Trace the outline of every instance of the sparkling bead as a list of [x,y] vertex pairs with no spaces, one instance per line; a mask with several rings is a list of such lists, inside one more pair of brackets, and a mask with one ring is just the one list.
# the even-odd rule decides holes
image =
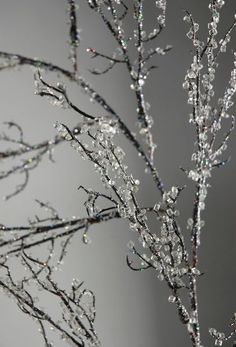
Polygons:
[[174,303],[176,301],[176,297],[172,295],[170,295],[168,299],[168,300],[170,303]]
[[159,275],[157,276],[160,281],[163,281],[164,279],[164,278],[163,274],[159,273],[161,274],[157,274]]
[[195,275],[200,275],[201,273],[198,269],[194,267],[194,268],[191,269],[191,272]]

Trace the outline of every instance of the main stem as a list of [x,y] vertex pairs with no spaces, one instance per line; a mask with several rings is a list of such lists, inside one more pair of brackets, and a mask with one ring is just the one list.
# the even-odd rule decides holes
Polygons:
[[201,222],[201,218],[200,197],[199,199],[201,185],[205,183],[205,179],[201,178],[198,182],[196,191],[195,196],[195,200],[193,214],[193,218],[192,239],[191,237],[192,245],[192,270],[189,276],[190,282],[190,293],[191,315],[191,319],[189,324],[188,329],[191,339],[193,347],[199,347],[201,343],[200,334],[200,328],[198,307],[197,284],[197,278],[198,274],[196,271],[198,264],[198,247],[200,242]]

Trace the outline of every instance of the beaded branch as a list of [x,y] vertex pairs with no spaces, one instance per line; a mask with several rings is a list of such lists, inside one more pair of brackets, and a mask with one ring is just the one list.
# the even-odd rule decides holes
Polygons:
[[[0,152],[0,159],[9,167],[0,173],[0,179],[4,180],[15,174],[23,174],[23,181],[4,198],[8,200],[26,189],[31,171],[37,168],[47,155],[54,163],[53,152],[60,145],[69,145],[81,157],[89,162],[101,178],[104,188],[103,192],[82,186],[78,187],[86,196],[84,203],[87,216],[83,217],[62,218],[50,204],[36,200],[40,208],[47,213],[46,217],[36,216],[25,225],[18,226],[0,225],[0,263],[1,269],[0,288],[17,303],[18,307],[38,323],[46,347],[53,346],[48,337],[49,327],[58,333],[65,342],[74,346],[84,346],[97,347],[102,345],[94,327],[96,314],[95,296],[91,290],[83,289],[83,283],[74,279],[69,291],[62,289],[54,279],[55,270],[62,268],[73,237],[79,233],[85,245],[91,242],[89,230],[98,224],[117,219],[126,219],[138,238],[138,242],[128,241],[127,266],[135,271],[153,270],[159,279],[167,284],[170,294],[168,301],[176,306],[177,313],[187,332],[194,347],[202,347],[197,291],[198,278],[203,275],[199,268],[199,248],[204,221],[202,216],[213,170],[224,166],[229,159],[223,156],[236,121],[230,111],[236,91],[236,51],[228,85],[216,105],[214,98],[214,80],[218,65],[217,58],[227,50],[227,46],[236,23],[236,16],[223,38],[217,39],[221,8],[225,5],[223,0],[209,0],[210,21],[205,41],[198,36],[199,26],[190,12],[185,11],[184,20],[188,26],[187,37],[191,40],[193,47],[192,61],[184,80],[183,87],[187,93],[187,103],[191,106],[190,122],[195,130],[195,148],[191,159],[193,164],[188,168],[180,168],[195,185],[195,196],[192,216],[188,219],[187,228],[190,232],[191,248],[179,224],[178,198],[187,186],[174,186],[167,190],[154,163],[156,145],[152,132],[153,119],[150,114],[144,88],[146,81],[156,66],[153,62],[157,55],[165,55],[171,50],[172,46],[154,47],[166,24],[166,0],[153,1],[157,14],[156,26],[149,34],[145,30],[144,6],[151,6],[142,0],[134,0],[131,7],[130,2],[123,0],[86,0],[90,10],[95,12],[115,41],[116,49],[110,53],[103,53],[95,48],[87,47],[87,52],[93,60],[102,59],[106,65],[101,71],[94,67],[90,72],[97,76],[108,73],[117,65],[126,69],[131,82],[130,87],[136,101],[138,135],[134,135],[133,130],[128,127],[123,117],[81,76],[78,51],[81,46],[78,24],[79,10],[74,0],[67,0],[69,23],[69,39],[71,70],[67,70],[43,59],[33,58],[13,53],[0,52],[1,70],[28,65],[34,69],[35,94],[48,99],[53,106],[70,109],[77,118],[73,128],[58,122],[54,124],[56,132],[54,138],[34,144],[28,143],[22,127],[14,122],[4,123],[8,130],[1,131],[0,140],[3,148]],[[126,137],[146,166],[146,170],[155,184],[159,201],[153,206],[143,206],[137,194],[141,182],[130,173],[123,148],[115,143],[118,137]],[[73,82],[104,110],[105,115],[90,114],[72,101],[65,85]],[[37,304],[37,299],[30,293],[33,286],[58,300],[62,316],[59,321]],[[234,336],[236,329],[236,318],[235,313],[230,324],[230,331],[227,335],[210,327],[209,332],[219,346]],[[15,281],[11,261],[21,261],[26,274],[22,280]],[[149,226],[149,215],[155,215],[160,232],[155,234]],[[127,35],[124,24],[132,18],[135,28],[132,35]],[[61,80],[57,83],[50,83],[48,72],[56,72]],[[40,248],[46,250],[47,254],[44,260],[33,254]],[[221,130],[225,123],[228,129],[223,136]],[[57,248],[57,260],[54,254]],[[99,207],[100,201],[104,207]]]

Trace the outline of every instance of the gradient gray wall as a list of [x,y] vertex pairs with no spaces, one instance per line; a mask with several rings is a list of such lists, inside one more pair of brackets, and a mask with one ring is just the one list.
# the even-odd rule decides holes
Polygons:
[[[64,266],[65,271],[58,275],[63,283],[70,283],[73,277],[78,277],[97,294],[97,330],[104,347],[149,347],[190,346],[186,332],[177,319],[175,309],[167,300],[169,294],[165,284],[159,282],[154,272],[135,273],[127,268],[125,260],[127,242],[136,236],[128,232],[128,223],[118,221],[93,228],[90,234],[93,241],[91,246],[83,245],[79,236],[74,239],[70,254]],[[204,34],[209,16],[206,0],[168,0],[167,29],[160,38],[158,45],[172,44],[175,48],[165,57],[156,58],[159,69],[154,72],[146,88],[147,93],[155,123],[153,130],[158,146],[156,155],[159,170],[167,186],[186,184],[185,177],[178,167],[190,165],[190,157],[193,150],[193,130],[188,122],[189,108],[186,104],[186,93],[181,89],[184,76],[191,60],[191,44],[185,35],[188,29],[182,21],[184,7],[189,9],[202,26],[200,33]],[[212,179],[212,187],[209,191],[205,216],[206,224],[202,234],[200,270],[205,273],[199,282],[200,317],[202,326],[203,344],[208,346],[214,342],[208,337],[208,326],[224,331],[235,309],[235,257],[236,235],[235,206],[236,186],[235,182],[236,160],[234,148],[236,143],[234,134],[230,142],[231,161],[226,168],[216,171]],[[62,66],[69,67],[68,55],[66,13],[65,0],[0,0],[0,50],[19,53],[33,57],[41,57]],[[38,211],[34,198],[49,201],[58,209],[62,216],[83,215],[84,211],[81,201],[85,197],[75,189],[81,184],[99,189],[101,183],[89,164],[83,161],[65,144],[54,153],[57,163],[53,165],[46,160],[36,171],[32,172],[29,185],[23,193],[10,201],[0,203],[1,215],[0,222],[13,225],[26,223],[28,216],[32,216]],[[24,67],[19,71],[4,71],[0,73],[0,121],[14,120],[22,125],[28,140],[35,142],[54,136],[55,132],[52,126],[56,119],[72,126],[78,120],[72,112],[54,108],[44,99],[34,96],[32,70]],[[129,125],[133,125],[136,107],[129,87],[130,81],[122,67],[117,67],[107,76],[92,78],[87,69],[97,65],[95,60],[90,60],[85,51],[87,46],[99,48],[108,54],[114,46],[114,42],[100,21],[88,8],[85,0],[80,0],[79,23],[81,29],[80,70],[120,113]],[[26,347],[43,346],[37,327],[31,320],[23,315],[9,299],[1,295],[0,300],[0,347],[22,346]],[[140,192],[144,205],[153,203],[159,200],[147,175],[143,175],[143,164],[124,139],[129,167],[135,177],[140,178],[142,185]],[[222,94],[232,66],[232,54],[231,49],[235,49],[235,32],[228,53],[222,57],[217,80],[217,96]],[[191,183],[187,182],[188,186],[180,202],[180,223],[184,229],[192,208],[193,190]],[[70,92],[75,103],[89,112],[100,114],[105,112],[89,102],[82,93],[71,86]],[[236,11],[236,0],[228,0],[222,14],[221,33],[225,32]],[[0,183],[1,194],[5,195],[21,177],[16,177]],[[147,15],[152,23],[155,18],[150,4],[147,0]],[[56,342],[57,347],[63,346],[63,342]]]

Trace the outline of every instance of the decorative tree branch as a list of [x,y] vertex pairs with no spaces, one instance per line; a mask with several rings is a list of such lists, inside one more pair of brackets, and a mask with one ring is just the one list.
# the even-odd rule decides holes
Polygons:
[[57,136],[53,139],[36,144],[30,144],[24,140],[24,134],[22,128],[17,124],[13,122],[6,122],[9,128],[15,128],[19,133],[19,138],[13,138],[9,135],[4,132],[0,135],[0,140],[3,144],[8,143],[12,144],[15,148],[3,150],[0,153],[0,159],[5,161],[13,159],[15,163],[17,158],[21,159],[18,165],[14,164],[11,168],[4,171],[0,172],[0,181],[14,174],[21,173],[25,175],[25,179],[23,184],[18,185],[15,189],[15,191],[4,197],[5,201],[12,197],[24,190],[27,184],[29,179],[29,175],[30,171],[38,167],[44,156],[48,155],[49,159],[53,162],[53,151],[56,146],[63,141]]
[[[194,182],[195,188],[192,216],[188,220],[187,227],[190,231],[190,246],[178,221],[179,213],[177,206],[180,193],[187,187],[173,186],[167,191],[154,164],[154,155],[155,145],[151,131],[153,120],[149,113],[144,86],[150,73],[156,66],[150,61],[158,55],[165,55],[172,47],[168,45],[163,48],[148,48],[147,44],[154,43],[165,27],[166,9],[166,0],[157,0],[154,4],[158,10],[157,25],[148,35],[144,29],[144,0],[134,0],[132,8],[121,0],[87,0],[88,7],[99,15],[105,26],[111,34],[117,46],[116,50],[108,54],[101,52],[95,48],[86,48],[92,59],[100,58],[109,64],[102,70],[92,69],[92,74],[97,75],[105,74],[117,65],[126,66],[131,82],[130,88],[135,94],[139,136],[135,136],[118,113],[79,74],[78,51],[80,41],[75,0],[67,0],[69,11],[69,41],[72,72],[44,60],[34,59],[15,54],[0,52],[0,57],[3,61],[1,69],[13,68],[17,66],[28,65],[34,68],[35,86],[35,94],[47,98],[53,105],[69,109],[81,119],[72,130],[66,125],[56,121],[55,128],[58,133],[53,139],[32,145],[25,141],[23,131],[19,125],[10,121],[6,124],[17,131],[18,136],[13,138],[4,132],[0,138],[3,143],[10,143],[13,148],[0,151],[0,158],[5,160],[19,158],[21,162],[0,173],[0,179],[4,179],[16,173],[24,173],[25,181],[14,190],[6,199],[14,196],[19,193],[26,187],[29,177],[29,171],[37,168],[46,153],[52,161],[52,151],[57,145],[67,142],[84,159],[89,161],[101,178],[106,192],[100,192],[80,186],[79,189],[86,193],[87,199],[84,204],[88,217],[61,218],[55,209],[47,203],[36,201],[50,214],[45,219],[37,216],[26,225],[14,226],[1,225],[0,255],[1,265],[4,275],[0,280],[0,287],[15,300],[20,309],[38,322],[46,347],[52,346],[48,338],[46,324],[50,325],[69,343],[79,346],[101,346],[94,327],[96,313],[95,308],[95,295],[89,290],[81,290],[82,283],[74,282],[69,293],[62,289],[53,279],[53,274],[56,269],[51,263],[56,242],[61,240],[57,266],[62,264],[73,236],[82,230],[82,242],[90,244],[89,227],[118,218],[128,220],[130,229],[138,236],[138,245],[129,240],[128,246],[127,265],[134,271],[154,270],[160,280],[165,282],[170,292],[168,301],[175,305],[180,320],[186,328],[193,347],[202,346],[200,328],[197,285],[199,277],[203,275],[199,268],[199,249],[204,222],[202,215],[205,208],[210,179],[214,169],[224,166],[228,160],[222,157],[235,125],[234,116],[229,113],[236,90],[236,53],[229,83],[216,106],[213,98],[215,74],[218,66],[217,60],[221,53],[226,51],[226,47],[236,23],[235,19],[221,40],[217,38],[220,11],[224,4],[224,0],[211,0],[209,6],[211,18],[205,43],[198,36],[199,25],[187,10],[183,20],[190,26],[187,36],[193,43],[193,57],[182,87],[188,92],[188,103],[192,109],[190,119],[195,131],[195,151],[192,156],[193,168],[181,168],[188,178]],[[130,172],[125,159],[125,152],[115,139],[123,134],[134,147],[150,172],[161,197],[154,206],[144,207],[138,194],[140,183]],[[60,82],[55,85],[46,81],[42,75],[44,71],[52,71],[81,87],[84,91],[106,111],[106,115],[91,115],[72,102],[65,85]],[[39,308],[30,292],[26,287],[33,281],[41,290],[58,299],[62,307],[62,322],[57,322],[43,309]],[[19,283],[15,283],[9,263],[12,258],[21,260],[28,273]],[[210,333],[215,339],[215,345],[221,345],[235,334],[235,315],[231,323],[232,331],[227,335],[210,328]],[[44,245],[50,245],[50,252],[45,262],[30,253]],[[131,16],[135,27],[132,37],[126,34],[124,23]],[[155,215],[160,233],[154,233],[149,225],[149,212]],[[231,124],[223,136],[221,131],[224,119]],[[98,201],[103,201],[104,208],[99,208]],[[141,145],[139,138],[144,137],[145,145]]]
[[[108,196],[85,188],[81,186],[80,188],[84,190],[87,195],[87,199],[84,204],[88,215],[88,217],[81,218],[74,216],[71,218],[60,218],[56,210],[46,203],[36,200],[40,207],[44,209],[47,214],[47,218],[43,218],[36,215],[35,218],[28,221],[28,225],[16,226],[7,226],[1,225],[0,228],[2,234],[0,242],[1,254],[1,258],[7,258],[11,255],[18,255],[23,250],[50,243],[61,239],[61,246],[63,250],[60,259],[61,262],[66,253],[66,249],[69,245],[72,238],[77,232],[83,230],[82,240],[86,244],[92,242],[88,236],[89,228],[94,225],[121,217],[117,209],[117,204],[115,200]],[[108,201],[110,206],[102,209],[97,206],[96,203],[98,199]]]
[[[125,136],[132,144],[135,148],[140,156],[144,161],[152,176],[159,190],[163,195],[163,184],[159,174],[147,155],[139,142],[121,118],[109,105],[102,96],[95,91],[84,79],[84,78],[73,74],[73,73],[58,66],[44,61],[42,60],[29,58],[16,54],[8,53],[4,52],[0,52],[0,58],[4,58],[4,62],[1,68],[3,69],[8,68],[12,68],[23,65],[28,65],[33,67],[42,69],[48,71],[56,72],[67,78],[71,81],[76,83],[95,101],[107,112],[113,117],[118,120],[119,125],[122,132]],[[65,99],[57,100],[55,97],[53,104],[57,106],[65,106],[60,103]],[[79,113],[84,112],[81,109]]]
[[[2,271],[6,273],[0,279],[0,287],[6,294],[14,299],[22,312],[28,315],[38,323],[46,346],[51,347],[54,345],[49,342],[47,334],[48,326],[53,330],[60,334],[61,338],[68,343],[72,343],[76,346],[85,346],[88,342],[90,346],[101,346],[94,327],[94,322],[96,314],[95,305],[95,295],[89,290],[80,288],[83,284],[74,279],[69,293],[60,288],[53,278],[55,267],[50,264],[54,250],[54,240],[51,241],[50,253],[46,261],[42,261],[27,254],[23,248],[19,256],[23,265],[29,274],[20,281],[15,281],[6,261],[0,264]],[[36,303],[39,299],[32,296],[31,291],[34,283],[38,291],[42,290],[51,296],[56,298],[61,308],[61,315],[62,321],[55,320],[44,308],[39,307]]]

